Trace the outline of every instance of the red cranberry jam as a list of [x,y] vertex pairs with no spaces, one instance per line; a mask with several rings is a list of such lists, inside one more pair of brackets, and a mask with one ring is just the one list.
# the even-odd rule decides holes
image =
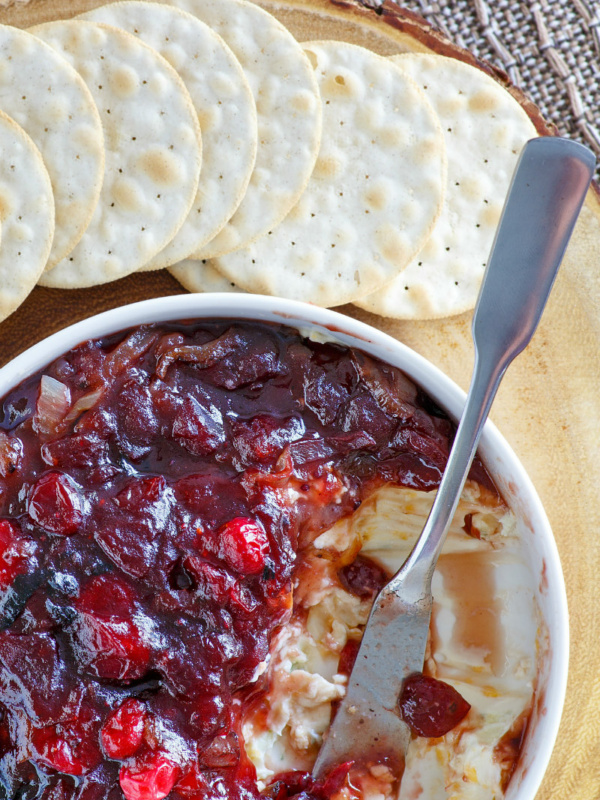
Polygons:
[[[3,401],[0,435],[0,797],[24,800],[142,800],[258,797],[254,768],[245,754],[240,727],[245,708],[266,688],[263,674],[273,631],[291,617],[292,576],[305,544],[338,519],[352,512],[373,489],[385,482],[428,490],[438,486],[453,429],[446,417],[399,371],[346,346],[311,342],[283,326],[215,321],[149,326],[80,345],[13,390]],[[475,465],[475,478],[489,484],[481,465]],[[359,563],[345,578],[360,583]]]

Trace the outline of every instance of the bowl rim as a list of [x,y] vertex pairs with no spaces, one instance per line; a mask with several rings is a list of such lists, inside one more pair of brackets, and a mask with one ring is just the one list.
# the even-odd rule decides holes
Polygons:
[[[84,319],[60,330],[36,343],[0,368],[0,398],[17,385],[78,344],[143,324],[193,319],[221,318],[279,323],[298,328],[304,335],[314,331],[325,339],[359,348],[402,369],[456,421],[460,416],[467,394],[438,367],[400,341],[374,327],[336,311],[282,298],[239,293],[207,293],[170,295],[120,306]],[[549,598],[552,613],[552,631],[551,664],[543,699],[552,698],[542,711],[543,731],[535,738],[531,763],[520,761],[504,797],[526,800],[534,797],[546,771],[557,736],[566,694],[569,652],[568,610],[566,590],[558,551],[548,518],[532,483],[523,466],[495,425],[487,420],[478,448],[492,473],[498,469],[509,469],[519,490],[527,499],[527,521],[532,530],[541,532],[542,548],[547,581],[553,592]],[[492,457],[496,466],[489,463]]]

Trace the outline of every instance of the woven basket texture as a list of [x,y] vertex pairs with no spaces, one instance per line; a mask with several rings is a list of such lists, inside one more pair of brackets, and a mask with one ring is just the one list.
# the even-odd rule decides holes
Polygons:
[[[402,6],[421,15],[458,45],[465,47],[479,57],[505,70],[514,84],[523,90],[538,105],[546,119],[554,123],[562,135],[585,143],[600,157],[600,0],[541,0],[522,2],[511,0],[450,0],[435,2],[424,0],[403,0]],[[363,0],[363,4],[376,8],[383,4],[383,0]]]

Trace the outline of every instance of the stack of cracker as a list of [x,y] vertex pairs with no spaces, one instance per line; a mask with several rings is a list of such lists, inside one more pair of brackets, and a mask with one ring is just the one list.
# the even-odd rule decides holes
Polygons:
[[478,69],[451,58],[413,53],[384,58],[367,49],[337,41],[298,42],[272,15],[246,0],[173,0],[165,4],[128,0],[100,7],[74,19],[41,24],[27,32],[0,25],[0,139],[7,155],[0,166],[0,320],[12,312],[36,284],[63,289],[86,287],[114,280],[136,271],[166,268],[190,291],[248,291],[297,299],[328,307],[351,302],[377,314],[405,319],[449,316],[473,308],[508,186],[521,148],[537,132],[518,102],[498,83]]

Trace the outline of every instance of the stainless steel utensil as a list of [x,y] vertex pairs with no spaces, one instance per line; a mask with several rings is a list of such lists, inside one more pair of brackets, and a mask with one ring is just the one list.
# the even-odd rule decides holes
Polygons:
[[465,481],[491,404],[507,366],[527,345],[536,329],[593,174],[596,159],[586,147],[565,139],[546,137],[528,141],[519,159],[496,236],[474,314],[472,329],[475,351],[475,363],[470,389],[442,481],[423,531],[403,566],[376,597],[348,684],[348,688],[317,759],[312,775],[322,779],[333,766],[352,760],[365,764],[385,759],[401,773],[411,732],[400,716],[398,701],[403,682],[410,674],[422,671],[432,605],[431,584],[432,576]]

